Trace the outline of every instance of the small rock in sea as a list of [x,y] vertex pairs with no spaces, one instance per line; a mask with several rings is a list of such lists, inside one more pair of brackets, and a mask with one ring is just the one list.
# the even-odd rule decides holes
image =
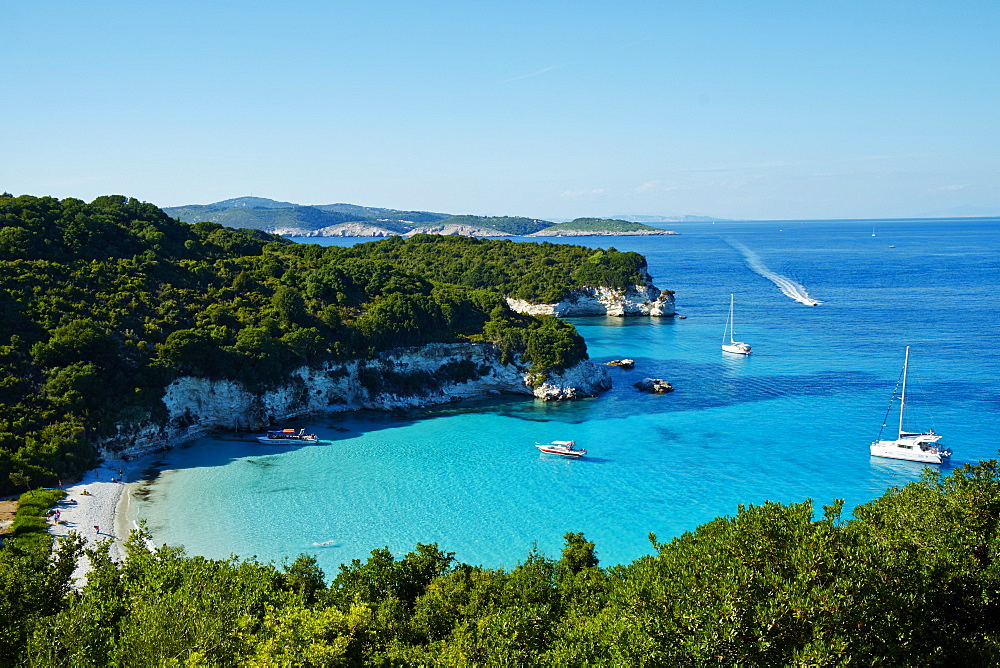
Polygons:
[[635,364],[633,359],[624,358],[626,359],[614,360],[604,363],[605,365],[616,366],[626,369],[633,369]]
[[688,317],[683,315],[678,315],[677,318],[680,319],[685,319]]
[[668,382],[662,379],[646,378],[634,384],[635,387],[642,391],[656,394],[673,392],[675,388]]

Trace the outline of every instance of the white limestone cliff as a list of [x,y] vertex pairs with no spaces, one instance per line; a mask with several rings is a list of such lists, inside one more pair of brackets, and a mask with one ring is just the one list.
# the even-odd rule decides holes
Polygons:
[[512,236],[511,234],[491,228],[464,224],[447,224],[443,225],[427,225],[418,227],[402,235],[407,237],[419,234],[458,235],[477,237],[497,237]]
[[[520,361],[502,364],[499,351],[489,343],[467,343],[459,344],[438,344],[387,351],[374,360],[356,360],[328,364],[324,369],[298,368],[284,385],[258,394],[237,382],[185,376],[170,383],[163,398],[167,416],[164,424],[150,420],[135,424],[120,423],[114,436],[97,443],[103,457],[137,456],[196,438],[214,430],[248,431],[262,429],[300,415],[368,409],[387,410],[423,407],[494,394],[517,394],[552,400],[593,396],[612,387],[607,369],[586,360],[560,373],[549,373],[541,384],[535,378]],[[455,367],[462,369],[461,380],[455,380]]]
[[675,315],[674,293],[669,290],[661,291],[652,284],[652,279],[644,269],[639,276],[643,283],[623,289],[591,286],[574,289],[567,298],[554,303],[536,303],[507,297],[506,301],[512,310],[531,315],[553,315],[559,317],[586,316],[656,316],[671,317]]

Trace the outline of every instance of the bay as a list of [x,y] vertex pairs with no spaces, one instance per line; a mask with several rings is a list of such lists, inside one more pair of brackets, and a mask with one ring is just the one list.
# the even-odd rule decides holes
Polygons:
[[[325,443],[297,448],[275,447],[222,435],[162,454],[157,464],[161,472],[130,505],[131,518],[146,520],[156,543],[183,544],[190,553],[219,558],[234,554],[278,561],[312,553],[327,572],[380,546],[404,553],[420,542],[436,542],[462,561],[494,567],[516,565],[534,547],[557,557],[564,532],[582,531],[595,543],[602,564],[626,563],[651,552],[649,531],[664,541],[748,503],[814,501],[817,507],[844,498],[847,511],[921,475],[922,465],[869,458],[868,445],[878,434],[899,375],[905,346],[912,346],[907,424],[912,428],[934,428],[955,451],[952,467],[997,456],[993,435],[1000,412],[1000,358],[991,342],[1000,324],[1000,219],[951,220],[726,222],[673,224],[679,236],[557,239],[552,241],[643,252],[657,287],[675,290],[681,319],[613,318],[573,319],[596,362],[628,356],[636,360],[635,370],[611,369],[615,388],[597,398],[551,404],[513,397],[389,415],[369,412],[318,416],[295,424],[316,431]],[[719,348],[731,294],[735,294],[737,335],[754,347],[748,358],[723,354]],[[534,442],[573,438],[591,453],[583,460],[566,461],[537,453]],[[678,389],[662,397],[639,393],[630,385],[646,376],[668,379]],[[823,303],[812,308],[788,297],[800,288]],[[301,239],[348,246],[364,239]]]

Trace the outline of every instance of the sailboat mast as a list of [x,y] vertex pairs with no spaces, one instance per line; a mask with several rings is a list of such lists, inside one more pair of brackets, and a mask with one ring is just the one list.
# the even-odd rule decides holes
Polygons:
[[730,343],[735,343],[734,322],[734,296],[735,295],[731,294],[731,304],[729,318],[729,323]]
[[902,386],[900,407],[899,428],[899,434],[897,438],[902,438],[903,430],[903,425],[905,406],[905,400],[908,364],[908,358],[910,349],[907,345],[905,353]]

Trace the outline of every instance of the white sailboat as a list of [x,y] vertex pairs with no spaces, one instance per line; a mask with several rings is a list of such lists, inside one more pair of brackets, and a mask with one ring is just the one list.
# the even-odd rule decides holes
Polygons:
[[934,464],[941,464],[951,458],[952,450],[938,443],[942,437],[931,429],[926,432],[905,432],[903,426],[906,397],[906,388],[908,369],[908,362],[910,347],[907,345],[903,370],[898,433],[896,440],[875,440],[870,447],[870,455],[874,456]]
[[722,340],[722,351],[735,354],[749,355],[752,347],[745,343],[736,341],[734,337],[734,320],[733,316],[734,312],[734,296],[731,294],[731,304],[726,327]]

